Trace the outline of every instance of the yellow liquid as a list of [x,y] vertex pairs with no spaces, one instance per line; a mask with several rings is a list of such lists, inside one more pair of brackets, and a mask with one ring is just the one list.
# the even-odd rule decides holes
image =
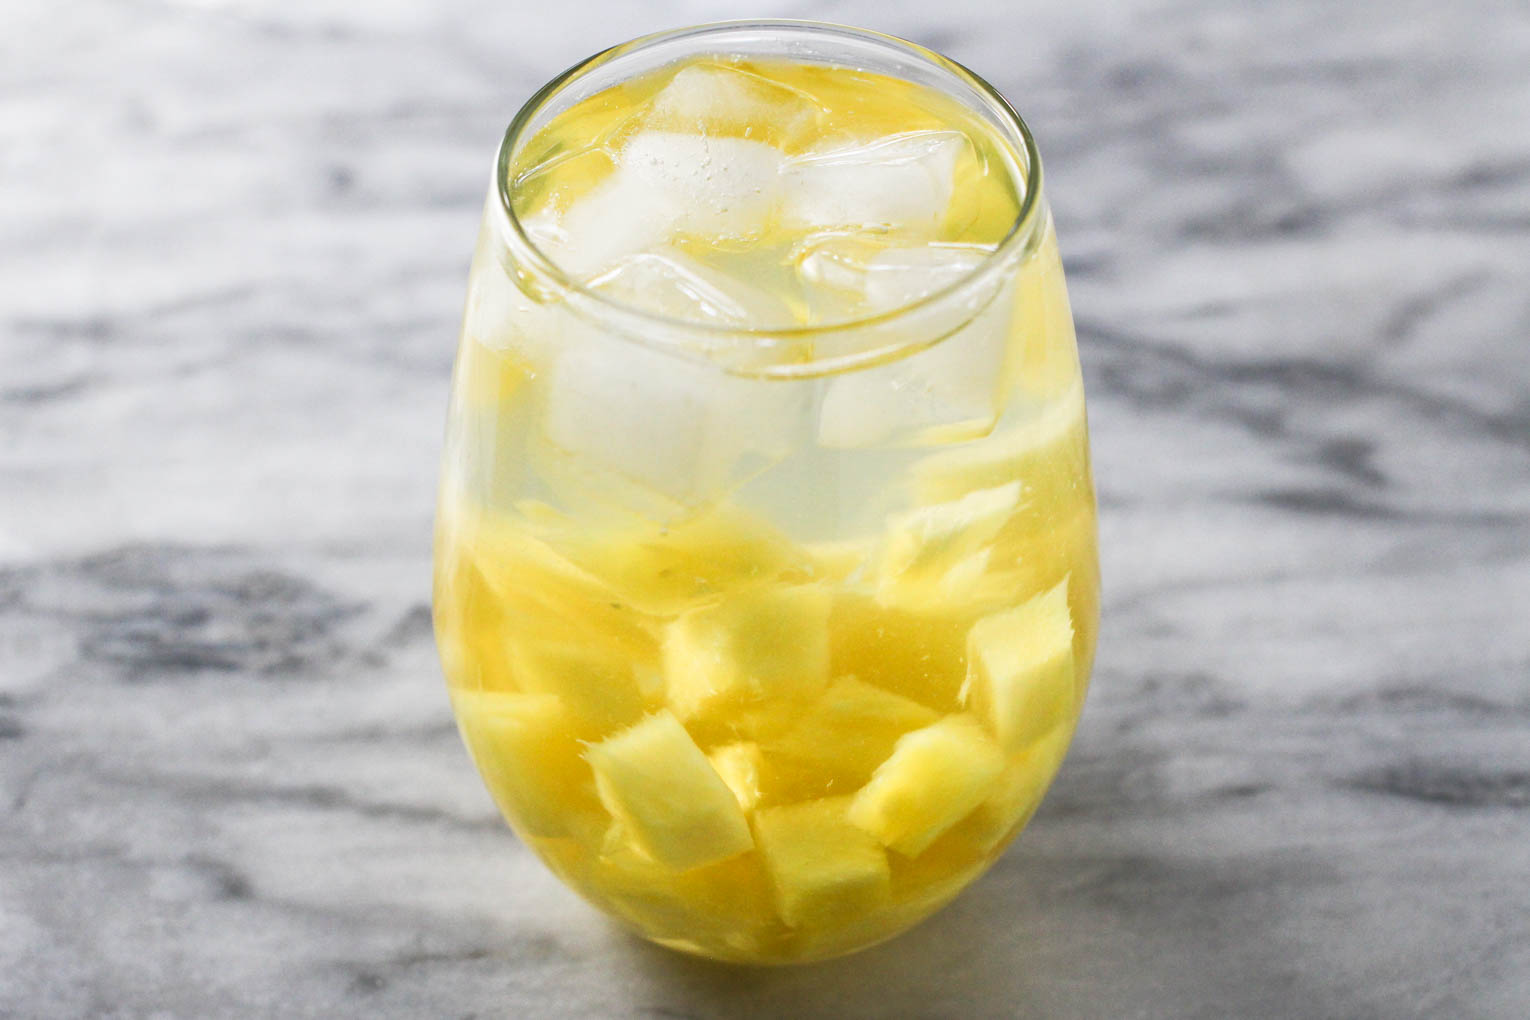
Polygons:
[[[505,290],[505,256],[491,228],[481,235],[456,377],[438,533],[435,610],[439,644],[462,734],[494,798],[518,835],[579,893],[656,941],[702,955],[751,962],[793,962],[850,952],[898,933],[948,902],[992,862],[1033,813],[1065,753],[1086,687],[1098,616],[1094,505],[1074,336],[1050,221],[986,307],[950,338],[881,367],[813,378],[773,379],[732,376],[589,332],[588,323]],[[645,254],[610,253],[570,274],[657,313],[707,322],[756,311],[806,326],[877,313],[927,250],[948,267],[1000,243],[1020,202],[1000,139],[953,102],[924,87],[859,71],[804,64],[705,60],[670,67],[597,94],[557,116],[517,154],[511,181],[515,212],[555,258],[590,227],[578,210],[631,211],[622,161],[650,141],[695,136],[716,159],[766,160],[770,193],[733,204],[666,210],[662,193],[624,228]],[[696,84],[734,90],[727,110],[695,112]],[[886,193],[848,212],[839,185],[861,181]],[[879,153],[900,170],[866,168]]]

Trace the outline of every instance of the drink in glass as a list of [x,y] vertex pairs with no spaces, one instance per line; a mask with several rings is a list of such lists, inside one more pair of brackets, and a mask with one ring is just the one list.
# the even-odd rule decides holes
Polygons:
[[885,939],[938,909],[985,870],[1035,811],[1065,752],[1082,704],[1099,616],[1094,511],[1079,364],[1057,248],[1032,138],[1007,104],[971,72],[911,44],[856,30],[792,23],[738,23],[657,35],[601,54],[550,83],[520,113],[505,136],[475,253],[454,381],[438,519],[435,610],[439,645],[460,730],[489,789],[514,830],[570,887],[655,941],[702,955],[749,962],[801,961],[841,954]]

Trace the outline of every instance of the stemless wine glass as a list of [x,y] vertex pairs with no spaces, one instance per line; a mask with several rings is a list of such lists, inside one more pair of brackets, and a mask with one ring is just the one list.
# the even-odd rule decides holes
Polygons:
[[474,257],[453,385],[436,538],[435,621],[456,720],[485,782],[515,833],[569,886],[652,941],[701,955],[747,962],[807,961],[857,950],[908,928],[976,880],[1031,817],[1064,756],[1084,697],[1099,617],[1095,514],[1076,341],[1035,144],[1020,118],[988,84],[961,66],[908,42],[861,30],[798,21],[711,25],[647,37],[599,54],[552,80],[514,117],[500,149]]

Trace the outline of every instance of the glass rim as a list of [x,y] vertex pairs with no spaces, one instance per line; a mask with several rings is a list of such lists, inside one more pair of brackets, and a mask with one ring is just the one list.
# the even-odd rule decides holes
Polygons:
[[[686,346],[669,338],[688,337],[703,351],[715,351],[735,340],[759,343],[792,343],[888,325],[938,305],[984,282],[1036,236],[1040,216],[1043,172],[1039,153],[1028,125],[996,87],[960,63],[909,40],[863,28],[804,19],[741,19],[705,23],[647,34],[597,52],[554,76],[525,102],[509,123],[496,154],[492,200],[509,231],[506,239],[514,256],[525,261],[560,293],[588,301],[598,314],[641,342],[666,349]],[[959,79],[988,103],[1004,129],[1017,136],[1004,141],[1024,155],[1025,167],[1015,166],[1024,186],[1014,220],[998,243],[980,262],[954,280],[921,297],[881,312],[822,324],[767,327],[712,324],[677,318],[627,303],[599,291],[574,278],[536,244],[515,212],[510,194],[510,160],[515,148],[537,114],[566,88],[609,61],[665,42],[753,30],[822,34],[871,43],[910,55]],[[815,375],[892,359],[907,349],[928,346],[942,337],[926,340],[909,340],[813,362],[772,365],[759,374],[784,376]],[[662,330],[662,340],[647,335],[654,330]]]

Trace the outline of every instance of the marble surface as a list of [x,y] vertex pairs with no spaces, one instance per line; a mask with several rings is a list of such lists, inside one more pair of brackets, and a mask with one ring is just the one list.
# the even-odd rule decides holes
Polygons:
[[[574,4],[211,0],[11,0],[0,22],[0,1016],[952,1017],[1524,1017],[1530,1007],[1530,17],[1524,4],[1072,0],[1069,4],[718,3]],[[453,733],[427,626],[429,528],[449,362],[488,164],[503,123],[536,85],[590,51],[650,29],[757,12],[877,26],[945,50],[996,82],[1031,120],[1046,159],[1083,345],[1103,520],[1106,613],[1094,689],[1074,751],[1035,824],[989,877],[937,918],[897,942],[845,961],[793,970],[740,971],[675,957],[615,931],[552,880],[502,828]]]

